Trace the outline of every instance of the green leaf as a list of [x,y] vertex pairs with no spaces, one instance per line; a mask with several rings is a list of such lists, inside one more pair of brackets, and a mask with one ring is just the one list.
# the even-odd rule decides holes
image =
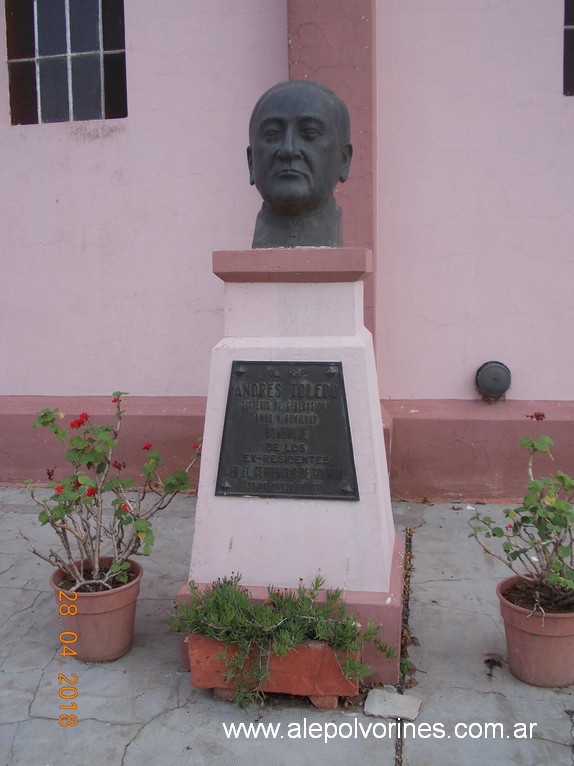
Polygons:
[[550,437],[546,435],[541,435],[536,438],[526,436],[519,440],[519,446],[534,452],[540,452],[549,453],[554,443]]
[[164,480],[164,487],[166,494],[169,494],[185,490],[189,488],[189,479],[187,473],[182,470],[176,470]]
[[58,408],[50,409],[48,407],[36,412],[36,419],[33,425],[35,427],[42,427],[49,426],[54,423],[59,414]]
[[143,467],[143,472],[146,478],[149,479],[157,469],[159,466],[165,465],[158,451],[152,450],[148,452],[148,457],[146,462]]
[[154,534],[150,528],[144,532],[139,532],[138,535],[143,544],[143,551],[144,555],[148,555],[151,553],[155,540]]
[[125,571],[129,570],[131,566],[129,562],[125,561],[125,562],[118,563],[120,562],[115,562],[111,565],[110,570],[112,573],[116,573],[121,571]]
[[555,475],[557,480],[562,486],[566,490],[574,490],[574,478],[565,473],[559,470]]

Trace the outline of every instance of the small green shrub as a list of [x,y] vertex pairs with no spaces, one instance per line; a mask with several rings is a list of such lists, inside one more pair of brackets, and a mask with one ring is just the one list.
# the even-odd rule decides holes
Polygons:
[[269,659],[271,655],[285,656],[299,644],[313,640],[323,641],[331,646],[339,659],[343,673],[348,679],[361,679],[370,674],[370,669],[358,659],[364,644],[370,642],[390,660],[394,655],[394,649],[381,640],[380,627],[371,622],[364,629],[352,615],[347,614],[340,589],[326,590],[324,598],[319,598],[324,579],[318,575],[309,587],[302,584],[295,590],[280,590],[270,586],[266,602],[254,602],[246,588],[240,585],[241,575],[233,574],[215,581],[202,592],[194,582],[190,582],[190,599],[178,605],[176,615],[169,621],[172,628],[183,634],[196,633],[221,642],[225,647],[236,646],[235,654],[226,660],[226,681],[233,682],[236,688],[235,700],[242,708],[256,699],[264,698],[260,689],[269,675]]

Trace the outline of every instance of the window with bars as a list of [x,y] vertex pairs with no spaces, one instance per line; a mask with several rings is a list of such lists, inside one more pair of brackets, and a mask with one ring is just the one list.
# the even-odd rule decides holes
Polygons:
[[574,96],[574,0],[565,0],[565,17],[564,40],[564,56],[563,79],[563,94],[569,96]]
[[5,0],[11,120],[12,124],[27,124],[120,118],[127,116],[127,99],[123,0]]

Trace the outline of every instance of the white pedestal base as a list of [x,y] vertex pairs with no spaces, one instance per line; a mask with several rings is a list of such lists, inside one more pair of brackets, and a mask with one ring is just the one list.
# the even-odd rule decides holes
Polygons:
[[[361,280],[370,267],[370,252],[362,249],[295,249],[214,253],[214,272],[226,282],[224,339],[215,347],[212,357],[190,576],[200,586],[230,573],[241,573],[244,585],[263,598],[267,585],[296,588],[302,579],[308,585],[318,573],[323,577],[327,588],[342,588],[358,614],[388,624],[384,637],[389,643],[400,643],[400,617],[402,598],[402,545],[395,540],[377,380],[371,336],[363,325],[363,288]],[[360,500],[337,500],[266,497],[215,496],[215,490],[232,361],[342,363],[352,443]],[[396,664],[385,675],[398,676],[398,651]],[[392,609],[392,620],[384,619],[385,608]]]

